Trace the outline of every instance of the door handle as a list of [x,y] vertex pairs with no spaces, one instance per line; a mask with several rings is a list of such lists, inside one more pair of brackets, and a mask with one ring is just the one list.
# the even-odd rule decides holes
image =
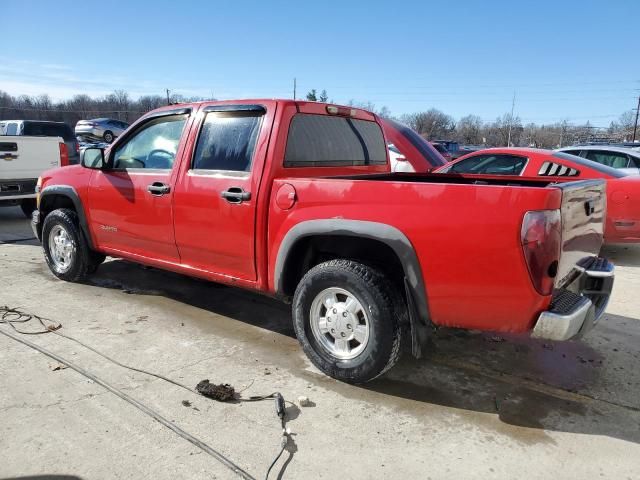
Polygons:
[[153,182],[152,184],[148,185],[147,189],[152,195],[157,196],[161,196],[166,194],[170,192],[170,186],[161,182]]
[[244,201],[248,201],[251,197],[251,193],[243,190],[241,187],[230,187],[230,188],[222,192],[221,193],[222,198],[226,199],[230,203],[241,203]]

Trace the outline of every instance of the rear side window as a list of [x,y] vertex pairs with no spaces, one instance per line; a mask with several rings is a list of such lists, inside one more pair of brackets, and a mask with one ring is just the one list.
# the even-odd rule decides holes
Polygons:
[[612,151],[597,151],[593,150],[587,152],[586,157],[588,159],[607,166],[614,168],[629,168],[629,158],[626,154]]
[[621,178],[627,175],[623,172],[614,168],[586,159],[572,155],[567,154],[564,152],[555,152],[553,156],[593,170],[597,171],[601,173],[606,174],[612,177]]
[[263,116],[262,112],[248,111],[237,111],[235,112],[212,112],[207,114],[201,130],[192,164],[193,170],[216,170],[250,172],[254,151]]
[[573,155],[580,156],[581,152],[581,150],[563,150],[564,153]]
[[9,123],[6,128],[6,132],[5,134],[9,136],[16,135],[17,135],[17,124],[15,123]]
[[326,166],[349,166],[382,165],[387,164],[387,154],[383,134],[379,125],[374,122],[350,118],[308,114],[298,114],[293,117],[289,130],[284,162],[285,167]]
[[487,154],[470,157],[452,165],[448,172],[455,173],[481,174],[494,175],[520,175],[524,169],[527,159],[526,157],[502,154],[491,155]]

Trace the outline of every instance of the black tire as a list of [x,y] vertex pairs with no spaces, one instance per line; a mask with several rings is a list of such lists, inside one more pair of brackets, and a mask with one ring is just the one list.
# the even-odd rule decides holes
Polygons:
[[[70,209],[58,209],[49,213],[46,217],[43,223],[42,238],[45,260],[51,271],[55,276],[65,281],[76,282],[81,280],[89,274],[95,272],[99,264],[104,260],[104,256],[89,249],[87,242],[79,226],[78,219],[76,212]],[[61,268],[59,264],[55,261],[50,250],[50,244],[49,240],[52,232],[57,226],[62,228],[68,236],[72,247],[70,262],[67,268]]]
[[115,137],[114,136],[113,132],[112,132],[108,130],[104,132],[103,137],[104,141],[107,143],[112,143]]
[[27,218],[31,218],[33,212],[36,208],[36,200],[34,199],[23,199],[20,204],[22,211]]
[[[383,374],[396,364],[400,356],[402,332],[398,316],[399,309],[395,305],[393,292],[394,288],[382,273],[371,267],[351,260],[337,259],[322,263],[309,270],[299,283],[294,296],[292,309],[296,335],[305,352],[314,365],[326,374],[336,379],[354,384],[368,382]],[[354,296],[366,311],[370,323],[368,340],[363,350],[355,358],[343,359],[334,356],[314,335],[310,322],[312,304],[318,295],[326,289],[331,287],[345,290]]]

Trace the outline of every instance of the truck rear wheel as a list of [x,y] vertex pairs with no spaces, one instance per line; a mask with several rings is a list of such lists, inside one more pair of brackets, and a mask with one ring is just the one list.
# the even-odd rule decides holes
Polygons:
[[46,263],[54,275],[62,280],[75,282],[80,280],[90,273],[94,273],[99,264],[104,260],[104,256],[89,249],[87,242],[79,226],[76,212],[70,209],[57,209],[48,214],[44,220],[42,234],[42,241]]
[[302,278],[295,292],[293,303],[293,315],[296,334],[305,352],[315,366],[331,377],[350,383],[365,383],[381,375],[391,368],[400,357],[401,331],[392,295],[393,287],[383,274],[369,266],[349,260],[339,259],[325,262],[314,267]]

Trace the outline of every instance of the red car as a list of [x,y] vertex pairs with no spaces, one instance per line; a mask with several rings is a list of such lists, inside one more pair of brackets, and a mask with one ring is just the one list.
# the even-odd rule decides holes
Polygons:
[[576,156],[565,153],[539,149],[519,148],[492,148],[466,155],[434,171],[438,173],[480,174],[493,176],[502,175],[548,179],[557,182],[563,182],[581,179],[605,179],[607,183],[607,210],[605,230],[605,243],[640,243],[640,177],[627,175],[619,170]]
[[[482,182],[457,176],[390,173],[386,141],[376,115],[350,107],[287,100],[243,100],[173,105],[147,113],[116,139],[109,149],[87,148],[82,153],[82,164],[44,172],[38,183],[39,201],[31,225],[42,243],[45,259],[55,277],[76,282],[94,272],[107,255],[221,283],[250,289],[291,302],[295,333],[311,361],[326,374],[348,382],[366,382],[384,373],[398,360],[405,333],[414,354],[419,356],[433,325],[498,331],[529,332],[541,338],[567,341],[591,329],[604,312],[613,284],[613,265],[598,256],[602,241],[605,188],[603,180],[557,184],[542,180],[488,178]],[[423,145],[410,135],[404,141],[417,150]]]

